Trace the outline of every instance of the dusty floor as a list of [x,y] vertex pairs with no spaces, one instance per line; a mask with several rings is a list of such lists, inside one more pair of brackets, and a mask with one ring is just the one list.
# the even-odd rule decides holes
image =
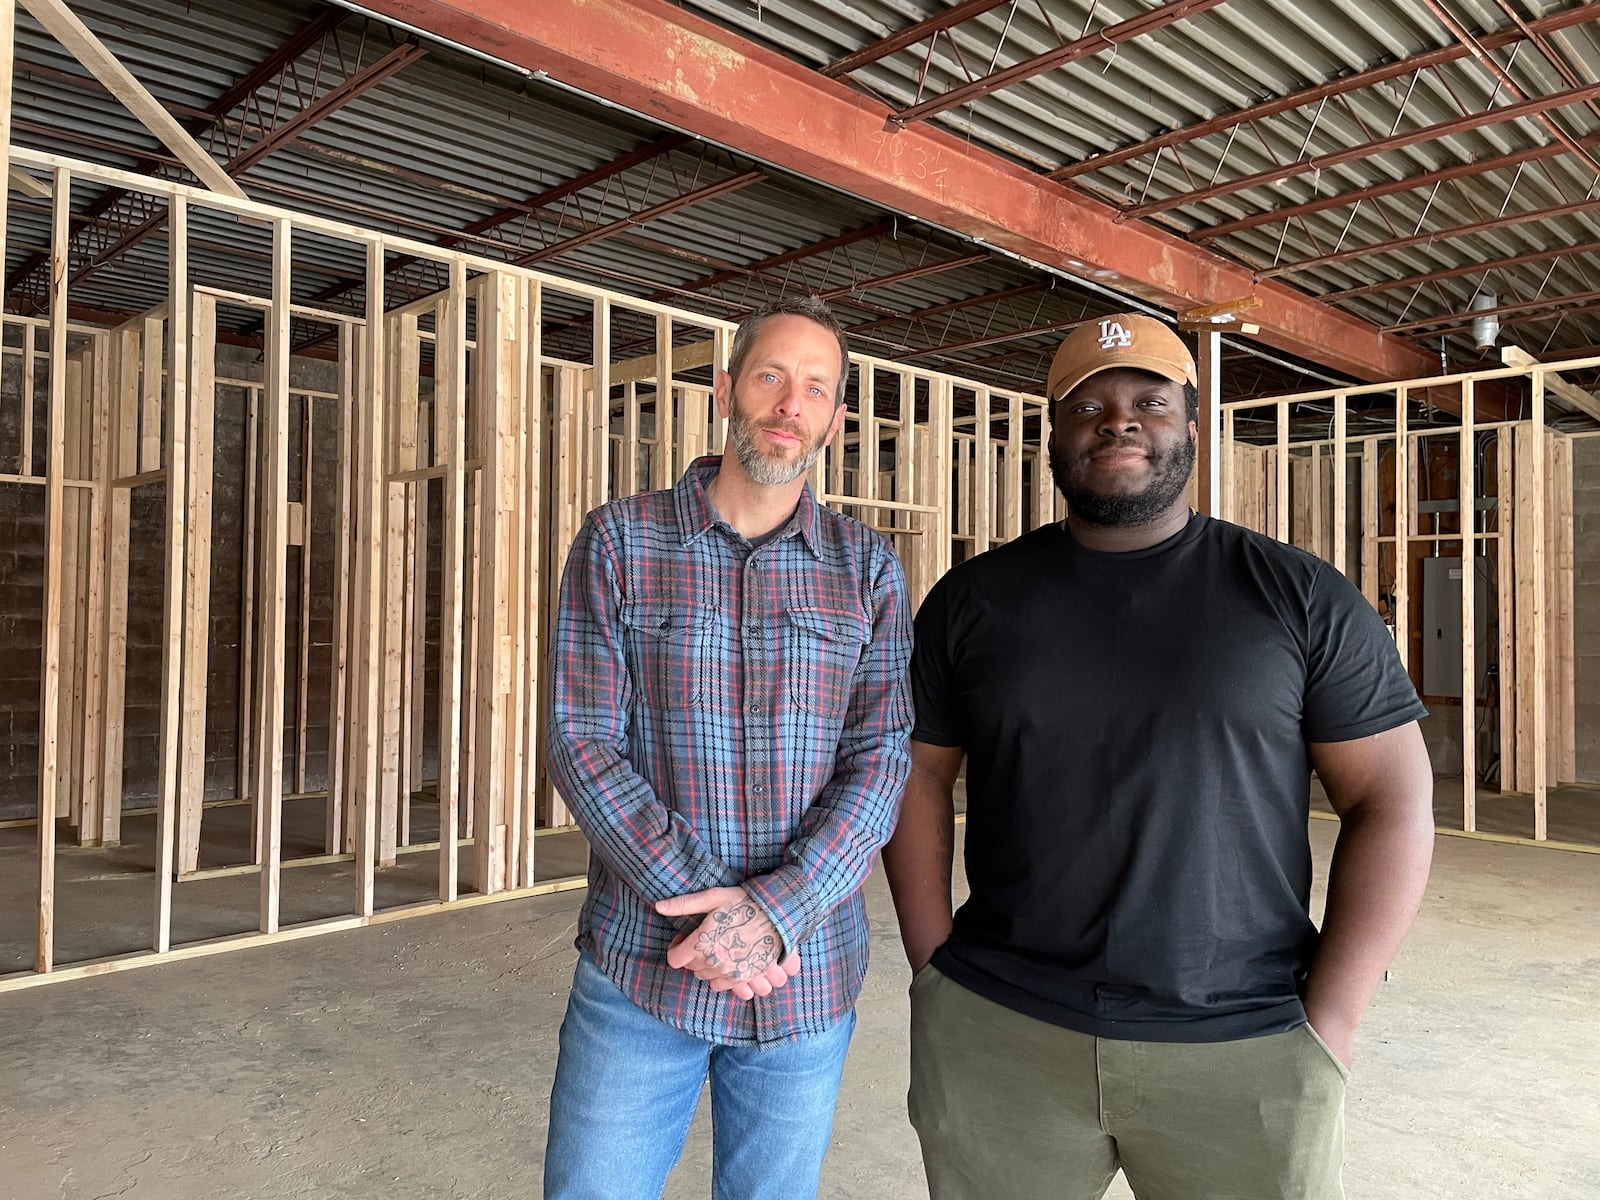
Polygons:
[[[555,1036],[573,960],[570,934],[581,895],[568,893],[0,995],[0,1200],[153,1200],[334,1198],[527,1200],[536,1195]],[[1349,1104],[1347,1191],[1351,1199],[1575,1200],[1600,1195],[1600,1040],[1593,999],[1600,994],[1600,857],[1441,837],[1428,901],[1417,930],[1360,1032]],[[906,978],[881,875],[870,886],[875,951],[821,1195],[894,1199],[924,1196],[914,1138],[904,1118]],[[666,1196],[705,1197],[709,1143],[703,1112]],[[1320,868],[1325,866],[1335,826],[1311,822]]]

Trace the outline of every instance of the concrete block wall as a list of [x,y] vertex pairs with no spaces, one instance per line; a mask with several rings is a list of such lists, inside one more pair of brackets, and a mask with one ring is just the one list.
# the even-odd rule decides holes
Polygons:
[[[44,488],[0,484],[0,820],[36,815],[44,556]],[[245,472],[246,391],[221,385],[217,390],[213,473],[212,582],[207,680],[206,794],[209,799],[236,795],[239,711]],[[156,794],[159,745],[165,485],[153,484],[133,490],[131,506],[123,802],[128,808],[148,805]],[[319,401],[313,448],[311,633],[307,749],[307,788],[325,785],[329,716],[326,695],[331,675],[337,440],[331,402]],[[300,549],[290,546],[287,561],[285,740],[286,790],[292,783],[299,661]],[[17,470],[20,360],[6,355],[0,387],[0,473]],[[297,358],[292,366],[291,385],[332,392],[336,386],[335,364]],[[255,381],[263,376],[258,356],[246,348],[220,347],[218,375]],[[302,453],[301,400],[295,398],[290,411],[290,496],[298,496]],[[46,443],[42,417],[36,422],[35,451]],[[39,371],[37,413],[43,413],[45,380]]]
[[[43,487],[0,483],[0,819],[32,815],[37,802],[38,770],[39,686],[43,640],[44,539],[45,495]],[[0,357],[0,473],[20,472],[23,411],[20,396],[24,369],[19,355]],[[48,385],[45,371],[38,370],[35,378],[33,446],[37,465],[44,442],[43,423],[36,416],[43,409]]]

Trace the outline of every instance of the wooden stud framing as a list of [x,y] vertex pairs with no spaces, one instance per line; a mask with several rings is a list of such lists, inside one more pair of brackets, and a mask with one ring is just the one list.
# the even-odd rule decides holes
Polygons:
[[349,578],[353,533],[353,426],[355,397],[355,342],[350,324],[340,324],[338,345],[339,395],[337,417],[334,558],[334,607],[331,641],[331,680],[328,741],[326,762],[327,788],[324,847],[326,853],[348,852],[347,829],[346,719],[349,706],[350,594]]
[[1475,389],[1473,381],[1465,380],[1460,397],[1461,425],[1459,440],[1458,513],[1461,539],[1462,699],[1462,829],[1469,832],[1476,830],[1477,734],[1477,652],[1475,632],[1477,569],[1475,446]]
[[1348,397],[1341,391],[1334,396],[1334,444],[1331,461],[1333,495],[1332,536],[1333,561],[1340,571],[1349,577],[1350,571],[1348,540],[1348,485],[1350,461],[1348,456],[1347,429]]
[[[106,726],[102,746],[100,825],[97,837],[102,846],[120,843],[123,772],[127,638],[127,609],[131,527],[131,496],[128,488],[113,485],[110,490],[107,523],[107,572],[108,586],[103,641],[106,659]],[[133,322],[112,334],[113,356],[111,442],[111,475],[118,477],[135,473],[138,454],[138,405],[141,375],[141,322]]]
[[[672,344],[672,319],[667,313],[659,313],[656,318],[656,345],[654,427],[654,446],[652,458],[651,487],[658,490],[671,487],[676,481],[677,475],[674,443],[671,432],[674,427],[674,348]],[[595,363],[608,356],[608,337],[603,341],[597,325]]]
[[1410,438],[1408,434],[1408,389],[1403,386],[1396,391],[1395,468],[1395,559],[1394,582],[1396,601],[1391,617],[1401,661],[1410,669],[1409,598],[1410,594],[1408,550],[1415,490],[1410,465]]
[[[164,442],[167,496],[161,714],[156,867],[157,879],[155,949],[160,953],[170,949],[171,903],[180,778],[181,665],[185,595],[188,428],[189,319],[187,201],[178,196],[169,211],[169,295],[166,325],[167,377],[165,404],[167,416]],[[159,375],[159,363],[151,364],[150,355],[160,355],[161,339],[151,340],[148,321],[145,349],[147,397],[152,373]]]
[[385,510],[384,455],[387,346],[384,301],[385,242],[377,238],[367,244],[366,273],[366,321],[360,333],[360,376],[356,405],[356,492],[358,513],[355,579],[357,602],[352,643],[356,658],[353,681],[355,718],[351,731],[351,766],[355,821],[354,851],[358,868],[356,907],[358,916],[369,917],[374,913],[374,877],[379,780],[382,662],[382,639],[370,600],[382,577],[382,526]]
[[540,808],[538,797],[546,788],[543,773],[543,663],[544,631],[542,616],[548,591],[545,570],[544,521],[539,519],[545,512],[544,412],[541,324],[542,290],[539,281],[524,278],[525,316],[523,419],[523,512],[529,515],[521,530],[526,567],[524,602],[517,610],[525,648],[523,654],[522,737],[524,774],[518,789],[523,814],[520,829],[521,852],[517,865],[517,886],[532,886],[536,869],[535,830]]
[[283,761],[287,537],[286,532],[289,402],[290,335],[289,289],[292,235],[291,221],[280,218],[273,227],[273,294],[268,326],[262,439],[264,448],[261,548],[261,598],[258,639],[260,662],[255,710],[257,759],[254,788],[260,852],[260,930],[272,934],[279,928],[282,843]]
[[1546,404],[1544,371],[1533,372],[1531,419],[1528,428],[1529,464],[1527,521],[1532,530],[1531,553],[1521,566],[1532,579],[1530,612],[1518,612],[1519,638],[1526,622],[1528,652],[1533,666],[1528,682],[1530,692],[1533,775],[1532,779],[1534,840],[1545,840],[1548,836],[1548,759],[1547,726],[1548,713],[1546,644],[1547,630],[1546,529],[1544,428]]
[[49,395],[47,423],[44,623],[39,734],[38,873],[35,968],[40,974],[52,971],[54,951],[55,855],[55,815],[57,810],[62,588],[61,551],[64,495],[67,322],[67,258],[69,242],[70,178],[63,169],[55,172],[52,208]]
[[1545,437],[1547,546],[1546,608],[1548,613],[1546,646],[1548,709],[1548,773],[1553,783],[1577,780],[1575,737],[1574,587],[1573,468],[1571,439],[1548,432]]
[[312,554],[313,550],[313,512],[314,428],[315,405],[312,396],[302,396],[301,515],[299,534],[298,651],[294,791],[299,794],[306,791],[310,667]]
[[[261,390],[252,386],[246,393],[243,522],[242,574],[240,592],[240,668],[237,734],[239,749],[237,761],[237,793],[244,797],[252,796],[255,777],[254,731],[252,718],[255,690],[255,591],[257,578],[255,541],[259,510],[257,498],[260,448],[259,442]],[[259,846],[253,838],[260,825],[255,822],[252,835],[252,861],[259,863]]]
[[104,792],[101,775],[104,759],[108,659],[106,611],[109,587],[106,571],[110,482],[112,477],[111,434],[112,385],[114,342],[108,334],[96,338],[92,387],[86,410],[89,416],[86,460],[94,487],[88,491],[89,525],[87,540],[88,571],[85,643],[89,648],[85,668],[85,701],[82,723],[84,734],[81,752],[82,787],[78,827],[80,845],[98,845],[101,839]]
[[236,198],[245,198],[241,188],[148,90],[126,68],[70,9],[64,0],[20,0],[42,26],[196,176],[211,189]]
[[[727,432],[703,383],[674,379],[674,372],[727,361],[734,327],[633,298],[318,218],[18,149],[20,167],[55,172],[54,202],[63,207],[74,178],[146,191],[172,206],[169,300],[118,331],[72,329],[100,342],[80,363],[82,388],[69,386],[64,314],[37,355],[50,371],[61,467],[38,478],[66,522],[68,496],[80,510],[70,571],[58,545],[56,603],[74,616],[54,624],[58,656],[52,721],[73,741],[52,760],[50,810],[62,799],[87,840],[119,819],[130,489],[159,482],[167,488],[162,756],[157,813],[157,953],[170,954],[172,884],[217,875],[188,851],[201,813],[218,803],[251,805],[256,859],[224,870],[258,875],[261,935],[232,945],[299,935],[281,899],[281,871],[294,865],[354,860],[353,927],[376,920],[375,870],[401,850],[401,806],[384,809],[387,769],[399,762],[407,795],[420,783],[422,671],[435,640],[427,631],[427,492],[438,478],[443,500],[439,705],[440,781],[439,900],[460,902],[456,865],[463,816],[474,822],[472,881],[488,896],[533,884],[538,826],[571,823],[541,774],[542,681],[550,591],[586,509],[635,486],[674,484],[690,456],[723,449]],[[862,414],[813,479],[829,501],[891,527],[919,599],[949,565],[956,513],[975,545],[1016,537],[1055,508],[1041,437],[1048,427],[1041,401],[861,356]],[[247,409],[245,558],[262,569],[246,573],[240,778],[234,800],[205,801],[203,711],[211,545],[202,496],[212,471],[214,387],[240,387]],[[192,205],[273,228],[271,298],[189,283],[188,214]],[[290,302],[290,245],[301,232],[361,247],[369,278],[364,321],[318,314]],[[335,564],[326,793],[318,793],[307,731],[319,709],[309,618],[314,548]],[[217,304],[253,306],[267,314],[267,380],[223,379],[211,341]],[[298,314],[339,327],[339,382],[331,393],[289,388],[288,319]],[[580,364],[545,358],[538,333],[546,287],[595,309],[595,352]],[[382,272],[388,249],[446,265],[451,287],[385,313]],[[325,794],[325,854],[283,862],[283,803]],[[647,358],[614,365],[609,354],[613,303],[656,323],[659,344]],[[286,688],[287,544],[301,544],[298,686]],[[413,370],[430,348],[435,366],[433,409],[387,370],[392,362]],[[872,383],[886,373],[900,379],[899,415],[876,413]],[[314,527],[320,457],[321,479],[336,479],[335,519]],[[288,497],[289,438],[300,438],[304,487]],[[403,756],[387,754],[391,696],[398,696]],[[388,350],[410,311],[417,344],[390,356]],[[956,395],[982,399],[982,420],[955,417]],[[292,795],[285,797],[284,739],[293,723]],[[400,634],[387,640],[390,596],[399,598]],[[61,673],[58,655],[69,643],[81,669]],[[395,549],[401,550],[399,590],[387,587]],[[402,496],[401,520],[390,524],[390,494]],[[95,681],[96,647],[105,647],[103,685]],[[292,429],[290,396],[306,407]],[[391,689],[389,646],[401,653]],[[30,341],[44,322],[20,321]],[[465,337],[474,304],[478,337]],[[390,448],[408,438],[415,457]]]
[[979,387],[975,395],[975,427],[972,496],[973,554],[981,554],[990,548],[993,528],[993,486],[995,469],[991,428],[991,394],[988,388]]
[[[483,277],[478,307],[480,406],[477,415],[485,465],[480,475],[480,519],[478,527],[478,636],[491,650],[478,656],[476,698],[478,751],[476,755],[475,886],[480,893],[491,894],[508,887],[508,792],[515,779],[506,776],[512,682],[509,644],[512,638],[512,601],[515,594],[515,520],[518,465],[516,415],[521,406],[521,337],[517,279],[498,273]],[[596,399],[602,413],[607,408],[603,392]]]
[[188,494],[185,563],[185,602],[177,851],[177,872],[192,872],[198,868],[205,781],[207,667],[211,627],[210,618],[213,470],[213,450],[216,395],[216,299],[198,291],[190,300],[187,463]]
[[[1463,750],[1462,827],[1476,836],[1477,729],[1481,702],[1477,637],[1479,560],[1491,554],[1498,565],[1499,654],[1500,786],[1531,797],[1532,845],[1548,841],[1547,789],[1573,762],[1570,602],[1570,436],[1543,429],[1548,367],[1519,359],[1507,368],[1241,402],[1224,407],[1225,444],[1233,435],[1227,417],[1233,410],[1274,406],[1280,413],[1277,455],[1285,448],[1281,415],[1293,402],[1334,399],[1333,461],[1343,463],[1348,441],[1342,418],[1352,396],[1393,396],[1395,432],[1361,437],[1361,581],[1368,601],[1392,600],[1390,615],[1402,659],[1411,657],[1412,561],[1422,547],[1460,546],[1462,629],[1460,736]],[[1457,437],[1459,496],[1455,530],[1442,521],[1427,530],[1419,506],[1429,438]],[[1531,382],[1534,399],[1530,419],[1481,423],[1473,417],[1475,389],[1483,380],[1519,376]],[[1408,428],[1408,399],[1416,389],[1434,390],[1457,386],[1466,414],[1455,427],[1438,424],[1415,430]],[[1387,446],[1395,448],[1392,469],[1395,517],[1391,533],[1380,524],[1381,462]],[[1334,468],[1334,559],[1347,558],[1340,469]],[[1259,485],[1242,475],[1233,482],[1231,504],[1249,505]],[[1495,447],[1494,467],[1479,470],[1479,442]],[[1235,444],[1232,462],[1246,463],[1254,449]],[[1384,558],[1393,554],[1393,581],[1380,582]],[[1314,454],[1329,444],[1300,443]],[[1480,492],[1494,497],[1493,505],[1480,505]],[[1591,364],[1561,363],[1563,370]]]
[[1507,426],[1496,431],[1497,495],[1496,514],[1498,574],[1497,585],[1499,640],[1499,680],[1500,782],[1503,790],[1519,788],[1518,733],[1520,723],[1516,718],[1517,629],[1515,620],[1516,594],[1515,559],[1518,527],[1515,518],[1515,428]]
[[463,575],[465,475],[464,458],[466,387],[466,265],[457,259],[451,263],[450,286],[439,300],[435,368],[435,401],[444,473],[442,602],[440,628],[439,716],[439,898],[447,903],[456,899],[459,886],[457,836],[461,790],[461,715],[463,672]]
[[382,742],[380,754],[381,789],[377,819],[377,858],[380,865],[391,866],[396,862],[396,845],[409,842],[410,792],[401,786],[406,737],[402,739],[406,650],[408,515],[408,496],[413,484],[395,481],[395,476],[416,469],[416,432],[419,412],[420,342],[417,313],[406,311],[390,318],[390,330],[395,350],[389,364],[388,411],[392,419],[385,427],[385,495],[384,571],[381,591],[382,633]]

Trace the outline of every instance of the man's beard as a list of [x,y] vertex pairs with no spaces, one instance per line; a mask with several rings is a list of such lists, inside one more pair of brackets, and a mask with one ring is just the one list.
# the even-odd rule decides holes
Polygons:
[[1070,461],[1051,441],[1049,460],[1054,479],[1067,501],[1069,514],[1091,524],[1104,527],[1129,527],[1147,524],[1162,516],[1185,491],[1196,457],[1195,442],[1186,437],[1165,451],[1150,446],[1151,478],[1143,491],[1131,493],[1095,493],[1081,481],[1083,469],[1088,466],[1089,454],[1080,455]]
[[[745,473],[754,483],[765,486],[783,486],[805,474],[814,464],[824,449],[828,432],[826,427],[809,443],[804,442],[802,429],[798,424],[777,420],[757,424],[745,413],[735,393],[731,398],[728,431],[728,439]],[[757,437],[764,429],[776,429],[801,439],[800,453],[792,458],[786,456],[781,447],[764,450]]]

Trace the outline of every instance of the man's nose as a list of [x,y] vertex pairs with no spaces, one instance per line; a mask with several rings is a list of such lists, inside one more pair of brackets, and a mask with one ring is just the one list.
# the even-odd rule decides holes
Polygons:
[[777,402],[777,411],[784,416],[796,416],[802,411],[802,402],[804,387],[802,383],[796,381],[786,382],[779,392]]
[[1104,436],[1117,437],[1138,431],[1141,427],[1137,411],[1118,407],[1107,407],[1103,412],[1098,431]]

